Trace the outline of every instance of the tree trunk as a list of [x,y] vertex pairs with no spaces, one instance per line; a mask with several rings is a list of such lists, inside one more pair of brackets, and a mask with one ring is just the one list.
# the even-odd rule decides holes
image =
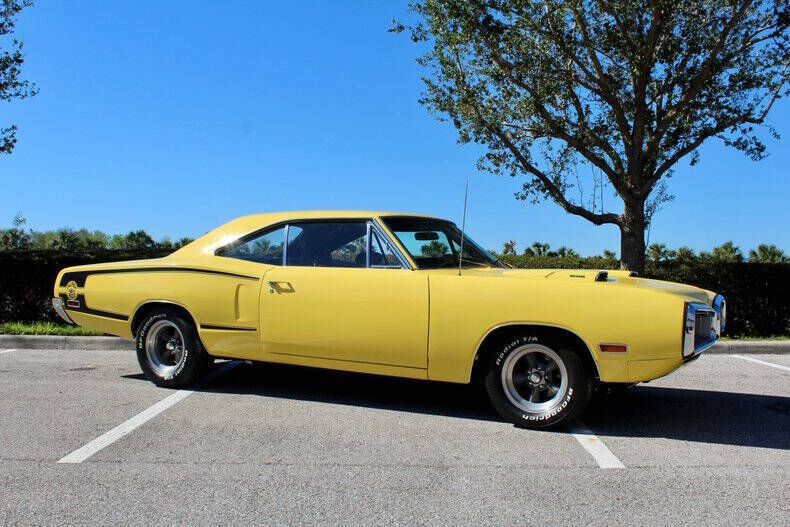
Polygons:
[[637,272],[640,276],[644,276],[645,256],[645,225],[644,202],[636,200],[634,201],[626,201],[624,211],[621,217],[620,229],[621,231],[621,269],[625,269]]

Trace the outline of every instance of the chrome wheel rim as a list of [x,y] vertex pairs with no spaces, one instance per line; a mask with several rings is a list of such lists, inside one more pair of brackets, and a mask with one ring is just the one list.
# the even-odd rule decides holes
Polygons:
[[501,380],[504,391],[509,400],[522,411],[533,413],[540,413],[548,410],[562,401],[568,389],[568,377],[567,370],[561,358],[551,348],[538,344],[527,344],[516,349],[506,358],[502,367]]
[[186,357],[184,350],[184,338],[180,330],[173,322],[166,320],[160,320],[153,324],[147,334],[145,342],[145,349],[149,365],[155,374],[163,378],[171,378],[178,371]]

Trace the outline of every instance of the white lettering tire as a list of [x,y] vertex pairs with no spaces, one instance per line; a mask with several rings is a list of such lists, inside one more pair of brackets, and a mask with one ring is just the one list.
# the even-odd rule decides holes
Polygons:
[[185,320],[179,313],[165,309],[149,313],[139,326],[136,337],[136,349],[138,361],[143,372],[148,379],[159,386],[171,388],[179,388],[191,385],[201,377],[207,369],[208,361],[192,322]]
[[561,344],[543,336],[526,334],[512,337],[504,341],[489,358],[486,367],[484,383],[493,406],[502,417],[520,427],[535,429],[546,429],[566,425],[579,417],[590,401],[592,383],[581,358],[577,353]]

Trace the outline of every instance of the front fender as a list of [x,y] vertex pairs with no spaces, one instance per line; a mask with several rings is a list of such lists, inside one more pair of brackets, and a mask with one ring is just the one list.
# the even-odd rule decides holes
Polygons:
[[[498,327],[515,324],[526,324],[561,328],[576,335],[587,345],[595,363],[601,380],[607,382],[632,382],[628,365],[630,361],[679,360],[682,346],[683,300],[673,295],[635,287],[618,287],[614,282],[572,282],[536,279],[510,279],[499,277],[443,275],[430,276],[430,332],[428,348],[429,379],[468,383],[475,356],[484,337]],[[603,343],[627,345],[627,353],[603,353],[598,346]]]

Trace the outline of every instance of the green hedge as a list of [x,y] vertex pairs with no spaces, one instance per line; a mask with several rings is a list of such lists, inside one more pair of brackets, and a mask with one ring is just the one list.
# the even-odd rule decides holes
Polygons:
[[[690,284],[721,293],[728,299],[728,334],[751,336],[790,335],[790,264],[766,264],[739,262],[721,262],[697,259],[686,262],[648,263],[645,275],[649,277]],[[99,262],[161,257],[165,252],[99,250],[76,254],[59,251],[33,251],[0,253],[0,322],[13,321],[33,322],[38,321],[59,321],[50,305],[54,281],[58,271],[67,266]],[[617,261],[601,257],[579,258],[535,257],[504,255],[501,260],[517,268],[564,268],[617,269]]]
[[83,264],[127,260],[162,257],[168,253],[160,251],[114,250],[101,249],[101,250],[86,251],[76,254],[72,252],[52,250],[5,252],[0,252],[0,322],[18,321],[23,322],[62,322],[53,310],[51,304],[55,279],[59,271],[66,267]]

